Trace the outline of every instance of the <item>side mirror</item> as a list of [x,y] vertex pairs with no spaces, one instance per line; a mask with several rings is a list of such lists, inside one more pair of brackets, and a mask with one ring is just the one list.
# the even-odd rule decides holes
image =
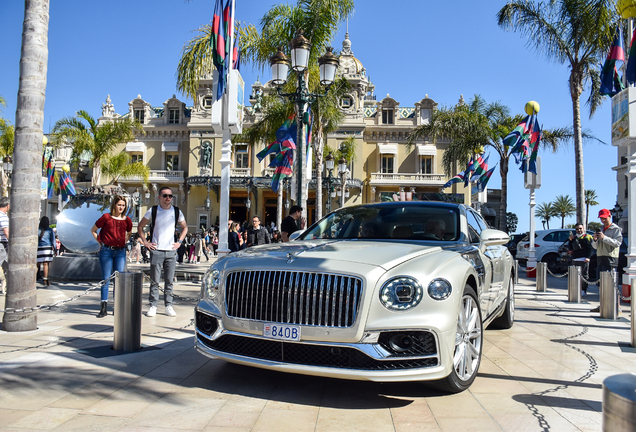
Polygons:
[[490,246],[503,245],[509,241],[510,237],[504,232],[499,230],[491,229],[486,229],[481,232],[480,240],[483,245]]
[[303,235],[304,230],[299,230],[297,231],[296,231],[289,236],[289,241],[293,241],[297,239],[302,233]]

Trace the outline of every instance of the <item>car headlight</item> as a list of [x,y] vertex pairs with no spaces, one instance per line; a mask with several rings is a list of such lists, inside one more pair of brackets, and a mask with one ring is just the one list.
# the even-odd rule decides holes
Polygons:
[[444,279],[439,278],[431,281],[428,287],[428,292],[429,296],[435,300],[443,300],[449,297],[452,291],[451,283]]
[[213,299],[218,295],[220,287],[220,272],[217,268],[213,268],[207,271],[203,279],[203,289],[204,293],[208,298]]
[[421,285],[416,279],[410,277],[403,276],[392,279],[386,282],[380,291],[380,300],[384,307],[390,310],[401,311],[411,309],[419,304],[423,296],[423,289]]

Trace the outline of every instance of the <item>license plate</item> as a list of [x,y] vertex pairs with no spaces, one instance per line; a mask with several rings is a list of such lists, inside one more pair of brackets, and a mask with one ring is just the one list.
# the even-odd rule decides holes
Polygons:
[[293,341],[300,341],[301,330],[299,325],[290,325],[269,323],[265,323],[263,327],[263,336],[265,337],[284,340]]

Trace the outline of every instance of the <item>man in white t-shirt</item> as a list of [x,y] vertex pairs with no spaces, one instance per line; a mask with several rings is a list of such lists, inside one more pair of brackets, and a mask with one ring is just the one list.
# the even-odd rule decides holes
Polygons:
[[[146,315],[151,317],[156,315],[159,298],[159,279],[163,268],[165,313],[169,316],[177,316],[172,306],[173,296],[173,283],[177,258],[177,250],[187,235],[188,227],[182,212],[177,208],[170,205],[173,195],[170,187],[165,186],[160,189],[159,194],[160,205],[152,207],[148,210],[138,225],[138,233],[143,245],[150,251],[150,277],[151,281],[149,297],[150,307]],[[152,236],[149,243],[142,229],[151,221],[151,230]],[[182,227],[179,239],[175,242],[175,228],[178,224]],[[153,209],[157,213],[153,221]]]

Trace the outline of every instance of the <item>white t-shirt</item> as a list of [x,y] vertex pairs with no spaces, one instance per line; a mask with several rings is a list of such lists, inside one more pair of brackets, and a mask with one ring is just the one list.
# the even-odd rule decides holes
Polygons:
[[[157,243],[157,250],[173,250],[172,246],[174,242],[175,226],[174,214],[175,215],[174,207],[172,206],[167,210],[162,209],[160,205],[157,208],[157,214],[153,231],[153,238],[151,239],[151,243]],[[152,221],[152,206],[143,217],[151,223]],[[184,221],[185,219],[183,214],[180,209],[178,222]]]

